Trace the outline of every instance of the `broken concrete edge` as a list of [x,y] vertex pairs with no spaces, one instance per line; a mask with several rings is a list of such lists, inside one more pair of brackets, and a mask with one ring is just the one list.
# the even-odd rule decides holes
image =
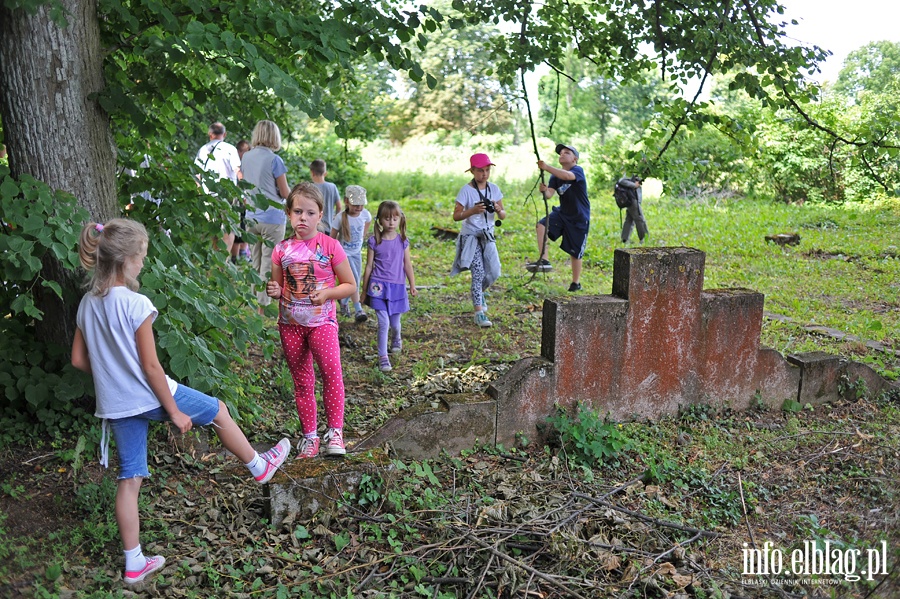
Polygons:
[[424,402],[403,410],[370,436],[353,445],[352,451],[370,450],[389,446],[392,452],[399,457],[413,457],[418,459],[435,458],[443,453],[456,454],[473,447],[474,439],[482,439],[492,444],[496,443],[497,405],[495,400],[488,399],[482,394],[470,395],[443,395],[429,402]]
[[819,351],[795,354],[790,354],[786,358],[789,363],[800,368],[801,374],[800,384],[796,401],[802,406],[816,406],[842,399],[854,401],[866,395],[871,397],[900,392],[900,382],[886,380],[870,367],[842,356],[834,355]]

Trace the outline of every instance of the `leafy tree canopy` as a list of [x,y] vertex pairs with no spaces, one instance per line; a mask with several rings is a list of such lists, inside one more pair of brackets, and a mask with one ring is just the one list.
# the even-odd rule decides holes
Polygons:
[[371,134],[372,126],[359,117],[368,110],[353,107],[365,95],[355,90],[372,91],[372,78],[380,73],[371,65],[383,61],[392,68],[406,71],[413,80],[421,79],[424,73],[401,42],[417,37],[419,28],[434,30],[443,17],[435,11],[401,10],[389,4],[354,0],[328,4],[306,0],[279,2],[260,0],[213,2],[194,0],[161,3],[155,0],[101,0],[103,43],[107,49],[106,72],[108,86],[100,101],[113,117],[125,116],[137,135],[166,142],[184,135],[195,138],[203,133],[211,115],[248,130],[259,119],[281,120],[293,109],[311,117],[325,116],[347,133]]
[[[685,86],[698,80],[704,83],[714,74],[740,70],[732,85],[767,103],[798,105],[812,98],[815,91],[803,79],[827,53],[816,47],[793,46],[785,42],[784,21],[778,21],[785,9],[774,0],[749,0],[739,3],[723,3],[716,0],[633,2],[629,0],[602,0],[595,2],[575,2],[552,0],[538,4],[508,0],[454,0],[453,7],[465,14],[470,21],[498,23],[507,20],[517,25],[515,30],[493,40],[497,72],[502,82],[510,85],[523,70],[530,70],[543,63],[558,72],[567,73],[566,54],[571,47],[578,57],[591,63],[597,72],[621,83],[642,82],[647,71],[658,70],[661,79],[673,86]],[[647,147],[657,147],[659,157],[682,126],[702,126],[706,104],[695,99],[675,99],[665,108],[662,128],[645,140]]]
[[604,143],[610,136],[621,135],[633,142],[641,138],[650,120],[672,98],[668,87],[663,85],[655,71],[646,74],[646,80],[624,84],[600,72],[592,63],[580,60],[570,52],[566,62],[565,76],[558,71],[542,77],[538,87],[541,130],[562,139],[573,139],[584,135],[586,130],[592,130],[599,138],[600,143]]
[[867,44],[849,54],[845,60],[834,87],[836,92],[840,93],[852,99],[857,99],[861,92],[866,91],[877,93],[883,93],[889,90],[900,81],[900,42],[879,41]]

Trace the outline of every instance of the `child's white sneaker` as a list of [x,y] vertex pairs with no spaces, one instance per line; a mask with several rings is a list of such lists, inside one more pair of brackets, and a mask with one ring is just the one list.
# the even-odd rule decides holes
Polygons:
[[480,311],[475,313],[474,319],[476,324],[480,327],[485,328],[492,326],[492,322],[488,319],[486,315],[483,311]]
[[254,479],[261,484],[269,482],[277,470],[285,460],[289,454],[290,450],[290,442],[286,437],[269,450],[259,456],[266,464],[265,471]]

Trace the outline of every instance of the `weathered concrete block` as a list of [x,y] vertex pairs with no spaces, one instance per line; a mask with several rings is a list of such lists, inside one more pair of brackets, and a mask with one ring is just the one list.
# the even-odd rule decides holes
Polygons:
[[495,400],[476,399],[463,395],[445,395],[435,398],[434,404],[421,404],[403,411],[370,436],[355,446],[354,450],[364,450],[382,447],[388,442],[398,455],[411,456],[421,459],[436,457],[444,450],[453,455],[472,447],[476,439],[494,443],[496,436],[497,409]]
[[701,324],[699,340],[698,365],[701,383],[700,401],[723,405],[727,404],[735,409],[742,410],[748,407],[756,391],[755,380],[757,374],[764,296],[760,293],[744,289],[719,289],[704,291],[701,295]]
[[392,469],[391,462],[381,450],[348,453],[344,460],[314,459],[294,460],[283,466],[268,485],[264,486],[267,516],[275,526],[280,526],[287,520],[309,521],[322,510],[336,510],[345,492],[356,492],[364,474],[375,475]]
[[551,349],[543,356],[553,362],[556,372],[556,387],[549,408],[558,403],[565,407],[579,401],[589,404],[600,402],[605,405],[610,399],[619,396],[618,379],[616,375],[623,367],[625,334],[625,317],[629,302],[610,296],[591,296],[564,300],[546,300],[544,307],[544,343]]
[[802,405],[810,404],[814,406],[840,399],[838,384],[847,362],[845,358],[831,355],[821,352],[807,352],[809,353],[792,354],[787,357],[788,361],[800,367],[801,371],[801,378],[798,398],[798,402]]
[[557,397],[556,391],[557,381],[556,371],[553,363],[541,358],[529,357],[519,361],[504,375],[489,385],[487,391],[490,396],[497,399],[496,443],[513,446],[517,432],[523,432],[528,436],[534,436],[536,432],[536,424],[543,421],[552,411],[552,407]]
[[653,418],[677,412],[679,406],[694,401],[701,389],[697,359],[701,323],[700,312],[700,295],[702,290],[705,255],[701,251],[689,248],[616,249],[614,256],[613,295],[628,298],[628,309],[626,315],[624,352],[620,377],[620,389],[624,402],[632,406],[631,413]]
[[771,348],[761,347],[757,357],[757,370],[754,381],[755,390],[759,393],[759,398],[762,403],[770,408],[781,409],[786,399],[797,400],[800,386],[801,372],[800,368],[789,363],[781,353]]
[[[864,364],[850,361],[845,364],[842,374],[848,383],[852,386],[863,383],[867,392],[872,396],[876,396],[885,393],[894,393],[900,395],[900,381],[896,381],[892,383],[886,380],[879,375],[871,368]],[[844,395],[845,399],[853,400],[857,399],[852,390],[848,390]]]
[[679,289],[691,297],[698,304],[702,289],[704,273],[705,255],[701,250],[684,247],[649,247],[647,248],[617,248],[614,253],[614,261],[612,295],[638,303],[657,301],[656,297]]

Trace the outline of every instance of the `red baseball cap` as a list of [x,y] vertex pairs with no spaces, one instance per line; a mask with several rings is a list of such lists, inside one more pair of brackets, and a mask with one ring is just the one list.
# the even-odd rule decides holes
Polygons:
[[496,166],[491,161],[487,154],[483,153],[475,153],[470,158],[470,170],[473,168],[484,168],[488,166]]

